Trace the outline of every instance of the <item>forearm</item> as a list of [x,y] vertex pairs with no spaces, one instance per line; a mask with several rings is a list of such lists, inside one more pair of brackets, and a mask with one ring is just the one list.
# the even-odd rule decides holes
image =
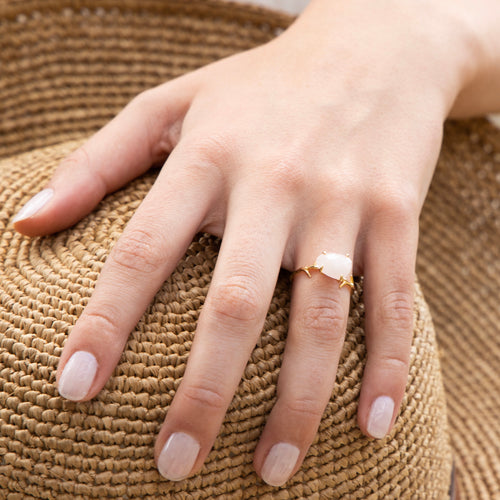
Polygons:
[[[393,67],[399,78],[406,74],[417,93],[433,86],[440,90],[443,99],[443,111],[446,116],[458,118],[500,111],[500,5],[498,0],[439,0],[352,0],[348,3],[337,0],[313,0],[291,30],[300,29],[305,46],[318,45],[336,47],[332,54],[332,64],[338,64],[340,69],[345,67],[341,58],[348,60],[351,54],[363,53],[368,57],[358,63],[367,65],[367,72],[391,71]],[[384,59],[396,57],[401,60],[397,65],[387,66]],[[374,50],[386,46],[384,52]],[[354,48],[360,45],[361,51]]]

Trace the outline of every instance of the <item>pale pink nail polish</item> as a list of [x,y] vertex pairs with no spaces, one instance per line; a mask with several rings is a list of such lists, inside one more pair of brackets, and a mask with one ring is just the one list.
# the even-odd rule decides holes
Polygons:
[[158,459],[158,470],[163,477],[172,481],[178,481],[187,477],[190,473],[194,465],[200,450],[200,445],[194,438],[187,434],[180,432],[176,432],[171,435],[164,446]]
[[389,431],[392,419],[394,408],[394,401],[389,396],[380,396],[373,402],[368,419],[367,430],[370,435],[375,438],[380,439],[384,438]]
[[87,394],[91,386],[98,368],[97,360],[91,353],[84,351],[76,351],[70,358],[66,364],[58,384],[58,391],[60,395],[67,399],[74,401],[78,401],[84,398]]
[[30,199],[21,209],[15,216],[12,220],[12,224],[25,219],[26,219],[34,215],[46,205],[54,195],[53,189],[48,188],[41,191]]
[[269,452],[262,468],[261,475],[263,480],[268,484],[274,486],[280,486],[288,480],[295,466],[300,453],[300,450],[295,446],[288,443],[278,443],[273,446]]

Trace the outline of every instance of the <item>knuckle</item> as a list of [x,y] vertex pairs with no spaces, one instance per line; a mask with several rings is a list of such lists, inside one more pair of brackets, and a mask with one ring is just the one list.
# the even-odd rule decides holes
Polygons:
[[357,177],[347,175],[343,172],[338,172],[334,170],[327,173],[326,180],[326,188],[325,192],[328,194],[331,200],[333,191],[336,200],[343,204],[346,203],[352,203],[353,199],[360,195],[360,189],[361,183]]
[[386,187],[384,188],[379,188],[374,191],[376,194],[373,203],[373,207],[374,213],[390,220],[392,224],[406,224],[418,221],[419,207],[418,194],[408,187],[405,189],[397,189],[394,187]]
[[248,277],[233,277],[230,281],[217,286],[212,293],[211,306],[214,316],[222,321],[231,320],[248,323],[255,321],[260,315],[261,308],[257,292],[254,286],[250,284]]
[[384,353],[379,356],[377,365],[378,363],[382,370],[387,371],[394,373],[407,373],[409,368],[409,352],[398,352]]
[[215,185],[219,184],[222,177],[221,165],[216,163],[201,156],[197,155],[196,151],[191,151],[191,154],[188,154],[187,161],[184,162],[184,174],[194,183],[200,184],[204,183],[207,185]]
[[302,330],[311,331],[315,340],[321,345],[330,347],[337,344],[344,339],[346,318],[343,309],[338,301],[331,297],[323,299],[321,303],[317,303],[311,304],[305,308],[302,317],[301,324]]
[[382,323],[387,325],[388,324],[400,331],[406,332],[411,330],[413,326],[413,298],[411,293],[399,291],[392,291],[382,297],[380,311]]
[[178,145],[178,150],[183,150],[184,160],[184,170],[186,175],[197,183],[203,182],[207,182],[211,185],[223,183],[227,177],[226,167],[230,157],[233,153],[236,141],[231,142],[231,137],[227,134],[213,134],[210,136],[201,132],[195,132],[181,138]]
[[179,140],[179,127],[176,121],[171,119],[170,114],[166,111],[158,94],[157,88],[151,88],[142,92],[132,99],[126,108],[127,112],[130,112],[136,116],[136,120],[141,121],[144,125],[142,132],[144,135],[144,143],[150,156],[150,162],[153,164],[163,161],[168,153],[172,150]]
[[303,188],[306,181],[305,162],[298,154],[289,153],[266,162],[267,168],[267,172],[264,179],[268,187],[272,189],[277,189],[293,195]]
[[234,153],[235,145],[237,141],[234,141],[231,135],[226,133],[212,133],[209,135],[202,135],[201,137],[191,138],[191,145],[194,157],[199,159],[204,164],[213,167],[220,167],[221,163],[223,166]]
[[285,413],[290,415],[292,418],[296,416],[298,419],[303,420],[304,418],[309,419],[317,420],[321,419],[325,408],[323,404],[319,401],[315,399],[309,398],[300,398],[285,402]]
[[99,337],[107,337],[111,339],[115,339],[119,337],[119,314],[112,307],[106,306],[108,307],[102,307],[98,310],[90,310],[86,309],[79,321],[86,321],[88,331],[93,332],[99,332]]
[[191,403],[197,406],[200,406],[206,409],[211,409],[219,411],[225,411],[227,404],[223,395],[214,387],[199,385],[187,385],[182,392],[182,396]]
[[58,167],[57,174],[63,174],[63,176],[72,175],[74,171],[84,172],[89,178],[94,192],[100,192],[101,199],[109,190],[108,183],[106,176],[101,170],[91,163],[91,158],[85,143],[62,160]]
[[141,110],[156,106],[157,104],[157,100],[155,91],[154,87],[143,91],[138,94],[129,102],[128,107],[132,107]]
[[155,272],[163,263],[166,260],[159,249],[159,244],[151,232],[139,228],[135,228],[129,232],[126,236],[121,238],[114,247],[110,257],[113,263],[126,270],[136,271],[149,274]]
[[353,200],[358,199],[361,195],[360,187],[361,183],[353,176],[349,176],[345,175],[341,172],[332,169],[322,173],[321,179],[316,181],[315,190],[315,206],[320,214],[325,214],[330,218],[332,213],[338,213],[344,211],[346,207],[352,206]]
[[90,159],[87,150],[83,144],[77,149],[64,158],[60,163],[59,168],[61,170],[67,171],[69,173],[73,170],[84,168],[87,169],[90,165]]

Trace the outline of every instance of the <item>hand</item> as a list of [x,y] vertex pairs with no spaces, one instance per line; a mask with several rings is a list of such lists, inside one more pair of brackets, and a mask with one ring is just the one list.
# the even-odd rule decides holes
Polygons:
[[[160,473],[175,481],[199,471],[211,448],[261,329],[281,266],[289,270],[312,264],[323,250],[354,256],[354,275],[365,275],[367,361],[359,404],[359,424],[364,434],[382,439],[393,426],[406,385],[412,330],[413,285],[419,214],[439,152],[443,122],[459,89],[458,71],[443,71],[442,37],[439,41],[415,21],[416,7],[400,1],[369,7],[362,1],[345,4],[317,1],[287,32],[269,44],[213,64],[139,95],[112,121],[62,163],[40,199],[47,202],[34,214],[27,209],[16,221],[16,229],[26,234],[45,234],[69,227],[88,213],[106,195],[169,156],[154,185],[108,257],[90,302],[74,327],[62,355],[57,376],[60,394],[75,401],[88,401],[101,390],[117,364],[129,334],[198,231],[205,231],[224,238],[210,290],[200,318],[185,374],[159,435],[155,452]],[[264,480],[273,485],[283,484],[300,466],[313,439],[333,388],[349,310],[349,290],[319,272],[310,279],[302,272],[294,280],[288,337],[278,386],[278,397],[255,453],[255,468]],[[461,65],[447,60],[451,69]]]

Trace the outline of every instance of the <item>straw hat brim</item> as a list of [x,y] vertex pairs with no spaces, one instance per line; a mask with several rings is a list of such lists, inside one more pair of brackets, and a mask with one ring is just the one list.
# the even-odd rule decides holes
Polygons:
[[458,122],[448,122],[445,127],[444,140],[440,158],[421,217],[417,272],[432,313],[441,353],[441,363],[447,400],[452,445],[455,455],[461,493],[465,499],[487,499],[500,498],[500,350],[500,308],[498,304],[500,296],[500,131],[485,119]]

